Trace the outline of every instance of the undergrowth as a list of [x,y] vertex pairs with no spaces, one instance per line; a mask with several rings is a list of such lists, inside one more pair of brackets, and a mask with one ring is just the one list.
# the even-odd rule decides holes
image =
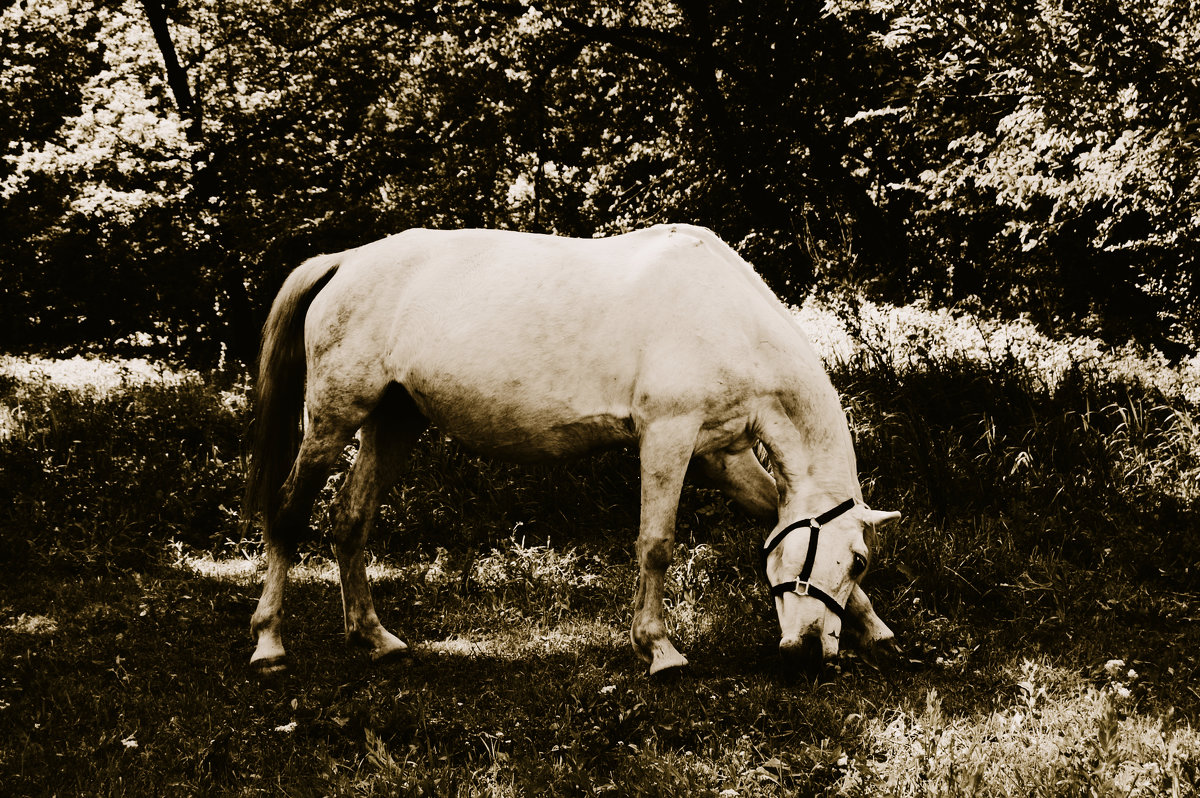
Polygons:
[[[263,685],[249,671],[247,622],[257,591],[260,545],[239,519],[246,389],[238,379],[92,361],[0,361],[0,657],[0,781],[9,793],[459,795],[1194,795],[1199,761],[1196,618],[1200,616],[1200,436],[1193,366],[1035,339],[1030,332],[928,313],[920,326],[862,315],[852,333],[824,327],[814,333],[849,415],[867,502],[905,515],[876,553],[866,590],[906,648],[901,658],[874,667],[848,652],[820,683],[796,679],[778,666],[775,620],[754,563],[763,531],[715,492],[690,484],[683,498],[666,594],[672,634],[692,662],[691,673],[665,684],[647,679],[627,640],[637,517],[637,461],[627,452],[534,469],[481,460],[432,432],[420,444],[409,476],[381,511],[371,568],[379,614],[415,648],[409,664],[376,669],[342,646],[335,572],[322,539],[304,545],[288,600],[293,676]],[[317,528],[342,478],[335,474],[317,505]]]

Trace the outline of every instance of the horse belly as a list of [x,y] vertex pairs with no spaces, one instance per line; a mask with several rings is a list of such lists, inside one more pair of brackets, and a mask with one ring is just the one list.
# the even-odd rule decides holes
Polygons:
[[443,373],[432,378],[412,375],[403,382],[417,405],[433,425],[471,450],[509,460],[533,462],[577,456],[594,450],[625,445],[635,441],[637,436],[629,408],[618,404],[605,406],[593,396],[590,401],[578,396],[564,395],[561,391],[533,389],[514,380],[506,384],[490,385],[485,382],[465,382]]

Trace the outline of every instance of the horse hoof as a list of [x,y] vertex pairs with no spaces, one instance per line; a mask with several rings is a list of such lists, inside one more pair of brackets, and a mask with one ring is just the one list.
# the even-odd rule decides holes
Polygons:
[[407,659],[410,652],[409,647],[402,642],[397,641],[398,645],[373,650],[370,655],[372,662],[381,664],[398,662]]
[[664,655],[655,657],[650,666],[649,675],[655,677],[659,676],[666,677],[681,673],[687,668],[689,664],[686,658],[676,652],[671,656]]
[[659,668],[650,668],[649,677],[652,682],[660,684],[665,683],[673,683],[678,679],[682,679],[685,673],[688,672],[688,663],[686,660],[677,665],[665,665]]
[[900,661],[903,653],[902,649],[893,637],[887,637],[873,642],[859,651],[861,658],[870,665],[877,668],[881,668],[891,666]]
[[260,677],[265,677],[285,674],[289,668],[285,657],[280,656],[276,657],[264,658],[251,661],[251,665]]
[[393,661],[404,657],[410,652],[407,644],[381,626],[376,626],[368,629],[354,629],[346,632],[346,640],[349,645],[356,647],[369,649],[369,655],[372,662],[382,662]]

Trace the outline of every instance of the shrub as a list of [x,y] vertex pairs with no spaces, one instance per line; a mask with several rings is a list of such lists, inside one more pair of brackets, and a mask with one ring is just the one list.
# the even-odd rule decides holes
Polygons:
[[100,567],[141,567],[158,557],[164,543],[174,538],[208,549],[237,534],[235,506],[241,491],[240,442],[243,425],[242,404],[235,393],[224,394],[195,375],[169,379],[136,379],[128,374],[111,384],[73,384],[44,374],[23,380],[8,376],[0,385],[4,430],[0,438],[0,525],[10,531],[0,541],[11,563],[53,562]]

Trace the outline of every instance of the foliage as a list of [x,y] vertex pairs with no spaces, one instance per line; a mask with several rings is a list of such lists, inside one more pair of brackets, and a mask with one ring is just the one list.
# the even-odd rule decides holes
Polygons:
[[[14,572],[42,564],[88,569],[145,568],[162,556],[162,541],[174,537],[203,549],[219,548],[228,537],[240,537],[235,512],[243,481],[239,461],[243,400],[236,394],[223,395],[196,375],[161,377],[141,369],[91,371],[86,361],[76,360],[69,369],[35,370],[27,377],[14,376],[13,360],[0,380],[0,524],[6,532],[0,539],[0,555]],[[98,384],[87,377],[107,371],[108,380]],[[55,381],[54,376],[66,377],[67,385]]]
[[863,168],[875,176],[876,193],[884,207],[900,207],[917,250],[908,275],[895,275],[905,292],[951,302],[975,297],[1009,312],[1025,312],[1052,328],[1090,329],[1118,340],[1132,336],[1161,345],[1196,346],[1197,219],[1200,215],[1200,146],[1193,110],[1200,101],[1200,75],[1193,55],[1200,40],[1200,19],[1192,3],[1119,0],[1083,4],[1062,1],[965,3],[949,0],[909,3],[832,0],[826,6],[871,42],[877,58],[888,70],[888,100],[882,107],[866,109],[851,120]]
[[132,6],[116,9],[94,4],[56,2],[8,5],[0,19],[0,42],[6,65],[0,87],[0,104],[20,110],[3,122],[7,153],[0,177],[4,238],[9,242],[0,265],[5,275],[3,339],[9,345],[37,341],[51,350],[89,342],[109,342],[135,334],[155,334],[174,344],[196,329],[196,263],[171,256],[194,248],[197,232],[179,223],[195,148],[187,141],[182,120],[162,107],[165,100],[155,48],[147,46],[142,15]]
[[[1091,678],[1026,659],[1010,666],[1005,675],[1010,698],[987,718],[949,718],[936,689],[929,689],[922,712],[898,711],[891,716],[864,721],[872,743],[855,767],[849,767],[839,787],[846,794],[873,787],[894,796],[1025,795],[1033,796],[1092,795],[1150,796],[1183,793],[1195,784],[1200,757],[1190,729],[1169,729],[1136,713],[1134,693],[1138,673],[1119,659],[1108,660]],[[1163,759],[1147,760],[1145,754],[1154,749],[1166,754]]]
[[588,236],[670,219],[706,224],[736,245],[783,295],[798,301],[811,286],[856,286],[889,296],[1028,313],[1043,329],[1088,329],[1115,341],[1134,336],[1178,354],[1195,343],[1197,194],[1195,10],[1178,0],[1090,4],[831,1],[821,4],[563,1],[346,3],[333,0],[88,3],[10,3],[0,17],[1,81],[0,233],[14,245],[0,253],[4,315],[0,344],[10,350],[105,346],[184,355],[211,365],[223,356],[251,360],[260,318],[284,274],[308,255],[359,244],[409,226],[491,226]]
[[[1122,496],[1130,506],[1156,510],[1164,503],[1181,502],[1186,506],[1200,496],[1200,474],[1193,456],[1197,446],[1196,408],[1200,405],[1200,358],[1172,366],[1160,354],[1129,346],[1116,351],[1091,338],[1049,339],[1024,321],[1001,323],[919,306],[889,307],[865,303],[844,322],[812,301],[798,313],[834,373],[863,446],[886,441],[895,451],[881,460],[910,458],[931,476],[921,491],[930,498],[943,492],[986,497],[997,512],[1027,505],[1030,494],[1045,491],[1055,499],[1037,507],[1058,506],[1063,513],[1095,512],[1096,486],[1109,485],[1106,504]],[[927,420],[915,425],[913,419],[931,415],[942,419],[934,436]],[[1148,461],[1170,462],[1175,469],[1168,473],[1146,466]],[[980,484],[962,491],[964,480],[992,480],[990,490]],[[1054,461],[1038,461],[1034,452],[1054,455]],[[969,452],[973,467],[964,469],[962,457]],[[1071,500],[1082,489],[1078,507]]]

